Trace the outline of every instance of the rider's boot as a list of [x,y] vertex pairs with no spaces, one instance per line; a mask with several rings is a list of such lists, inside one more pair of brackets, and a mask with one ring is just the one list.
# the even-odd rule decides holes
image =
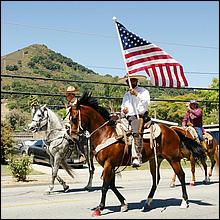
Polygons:
[[132,145],[135,145],[131,147],[133,148],[132,151],[133,152],[132,155],[133,156],[132,159],[133,159],[132,164],[133,167],[140,167],[140,166],[142,162],[142,156],[141,152],[143,147],[142,138],[140,134],[134,134],[134,142],[133,142],[134,144]]
[[204,150],[207,151],[207,149],[205,141],[201,141],[201,145]]

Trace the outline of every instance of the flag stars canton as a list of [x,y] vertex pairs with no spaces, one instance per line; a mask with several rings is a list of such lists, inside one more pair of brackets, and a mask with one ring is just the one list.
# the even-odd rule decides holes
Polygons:
[[121,40],[123,47],[124,50],[129,49],[135,47],[142,46],[150,44],[151,43],[147,41],[140,37],[139,37],[126,29],[126,28],[119,24],[118,23],[119,32],[121,39]]

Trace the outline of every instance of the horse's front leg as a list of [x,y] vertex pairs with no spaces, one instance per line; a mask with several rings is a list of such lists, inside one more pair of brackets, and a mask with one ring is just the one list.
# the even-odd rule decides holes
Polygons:
[[113,175],[113,171],[111,166],[110,163],[106,162],[104,166],[103,173],[102,172],[103,183],[101,193],[101,200],[99,205],[94,210],[92,215],[95,216],[97,216],[101,214],[100,210],[101,212],[105,207],[106,195],[110,185]]
[[151,189],[146,201],[145,201],[144,205],[142,209],[143,213],[144,211],[148,211],[150,208],[151,203],[153,199],[154,194],[156,190],[158,183],[159,185],[160,177],[159,168],[162,161],[158,157],[158,164],[156,168],[156,164],[155,159],[151,159],[149,162],[150,166],[150,171],[152,176],[153,182]]
[[121,212],[125,212],[128,211],[128,206],[127,202],[120,192],[118,190],[115,185],[115,172],[114,175],[110,184],[110,187],[112,191],[113,191],[121,203]]
[[[63,160],[60,156],[56,155],[55,154],[54,161],[54,167],[52,175],[53,184],[54,186],[54,179],[56,178],[61,185],[63,186],[64,192],[67,192],[69,188],[69,186],[65,184],[67,183],[59,176],[58,175],[58,171],[61,164],[63,167]],[[64,168],[65,170],[65,167]]]
[[87,157],[88,164],[89,170],[89,179],[87,184],[84,188],[84,189],[89,191],[90,189],[91,191],[92,186],[92,182],[95,168],[94,166],[93,157],[93,153],[91,153],[90,156]]
[[54,159],[53,155],[49,154],[50,156],[50,162],[52,175],[51,180],[51,184],[49,185],[49,189],[47,190],[46,191],[47,194],[50,194],[54,188],[54,183],[56,176],[53,175],[54,171]]

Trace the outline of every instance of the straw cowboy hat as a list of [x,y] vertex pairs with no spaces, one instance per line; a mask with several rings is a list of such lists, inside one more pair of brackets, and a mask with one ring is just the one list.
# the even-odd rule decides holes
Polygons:
[[[129,74],[129,78],[132,79],[134,78],[140,80],[145,80],[148,78],[146,76],[142,75],[131,74],[130,76]],[[124,75],[126,76],[119,78],[119,82],[124,83],[126,83],[127,78],[128,80],[128,75]]]
[[79,90],[78,90],[74,87],[73,86],[69,86],[66,91],[66,94],[74,94],[79,92]]

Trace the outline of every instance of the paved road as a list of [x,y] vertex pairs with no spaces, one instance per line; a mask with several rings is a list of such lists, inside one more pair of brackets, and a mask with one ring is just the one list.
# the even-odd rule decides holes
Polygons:
[[[3,187],[1,191],[1,219],[87,219],[96,218],[119,219],[163,219],[219,219],[219,178],[216,172],[214,174],[209,185],[203,185],[201,181],[203,180],[203,171],[198,167],[196,171],[198,182],[197,186],[192,187],[187,184],[187,189],[188,193],[190,206],[186,209],[180,209],[181,197],[182,193],[178,180],[176,188],[169,188],[169,184],[172,171],[168,169],[161,171],[161,180],[152,203],[152,209],[145,213],[141,212],[142,205],[151,187],[151,177],[149,171],[136,170],[132,171],[123,171],[122,176],[116,178],[116,185],[121,193],[126,197],[129,207],[129,211],[124,213],[120,213],[120,203],[110,189],[107,194],[106,209],[102,211],[101,217],[92,217],[92,213],[91,209],[95,207],[99,204],[101,195],[100,188],[102,182],[100,177],[102,169],[97,168],[95,174],[93,185],[93,190],[89,192],[83,190],[88,176],[88,169],[79,169],[75,170],[75,180],[68,179],[61,171],[61,175],[65,178],[70,185],[70,191],[64,194],[60,185],[55,185],[55,192],[51,195],[46,195],[45,192],[47,185],[36,185],[21,187]],[[185,169],[187,183],[190,182],[191,174],[189,169]],[[50,168],[43,171],[50,173]]]

